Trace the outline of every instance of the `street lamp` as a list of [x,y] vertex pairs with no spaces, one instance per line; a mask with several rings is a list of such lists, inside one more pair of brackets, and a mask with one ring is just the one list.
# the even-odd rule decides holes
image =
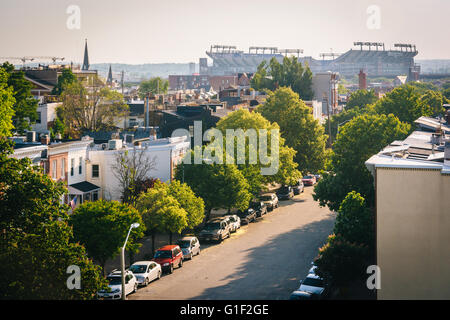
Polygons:
[[125,285],[125,249],[128,238],[132,229],[135,228],[137,228],[141,225],[138,223],[133,223],[131,225],[126,238],[123,246],[121,249],[121,264],[122,292],[122,300],[126,300]]
[[343,122],[338,124],[337,129],[337,134],[339,134],[339,127],[344,124],[352,120],[353,119],[348,119],[350,120],[347,120]]

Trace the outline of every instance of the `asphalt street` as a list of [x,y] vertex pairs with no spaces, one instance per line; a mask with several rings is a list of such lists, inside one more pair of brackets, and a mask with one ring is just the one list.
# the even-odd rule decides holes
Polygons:
[[280,207],[247,226],[242,227],[228,239],[224,240],[221,244],[202,244],[202,250],[199,256],[194,257],[192,261],[186,260],[181,268],[175,269],[173,274],[169,274],[128,296],[129,300],[142,299],[181,299],[258,300],[271,300],[288,299],[291,292],[299,287],[299,281],[305,277],[318,250],[325,242],[333,228],[335,215],[326,208],[321,208],[312,198],[313,187],[306,187],[305,192],[287,201],[280,201]]

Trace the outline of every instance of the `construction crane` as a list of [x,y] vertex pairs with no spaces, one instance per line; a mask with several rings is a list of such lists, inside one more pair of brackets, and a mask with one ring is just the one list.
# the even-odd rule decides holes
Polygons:
[[25,56],[23,57],[0,57],[0,60],[7,60],[5,61],[15,60],[22,61],[22,67],[25,68],[25,65],[27,61],[32,61],[45,59],[49,59],[53,61],[53,63],[56,63],[57,59],[62,61],[66,58],[62,57],[42,56]]

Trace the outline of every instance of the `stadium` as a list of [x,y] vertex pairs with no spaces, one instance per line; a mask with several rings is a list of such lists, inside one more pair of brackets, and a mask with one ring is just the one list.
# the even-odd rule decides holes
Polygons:
[[279,49],[275,47],[250,47],[248,52],[237,50],[235,46],[214,45],[206,53],[213,61],[212,66],[203,66],[204,73],[212,75],[230,75],[244,72],[251,73],[256,72],[258,65],[264,60],[268,61],[273,58],[281,62],[286,55],[296,54],[299,60],[303,64],[307,62],[313,73],[328,72],[326,71],[336,72],[345,77],[351,77],[357,75],[362,68],[370,77],[394,77],[400,75],[405,75],[412,76],[412,72],[418,74],[420,70],[419,66],[414,63],[414,57],[418,54],[415,45],[407,44],[394,44],[394,49],[386,50],[384,43],[370,42],[355,42],[353,48],[343,54],[329,53],[324,53],[320,55],[322,59],[315,59],[311,57],[299,57],[303,50],[301,49]]

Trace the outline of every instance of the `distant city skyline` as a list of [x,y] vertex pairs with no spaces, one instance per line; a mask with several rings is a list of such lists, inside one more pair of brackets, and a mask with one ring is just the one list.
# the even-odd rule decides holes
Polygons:
[[450,1],[444,0],[377,0],[327,0],[317,1],[295,0],[253,0],[241,1],[193,0],[189,1],[171,0],[167,1],[133,0],[125,2],[117,0],[102,1],[70,0],[1,0],[0,5],[0,57],[43,56],[65,57],[65,62],[82,63],[85,40],[88,39],[90,63],[118,63],[133,64],[156,63],[198,63],[199,57],[206,57],[205,51],[213,44],[235,45],[239,50],[247,50],[251,46],[271,46],[281,48],[300,48],[304,50],[304,55],[318,58],[321,52],[343,53],[352,48],[354,41],[368,41],[385,42],[386,49],[393,48],[393,43],[409,43],[416,44],[419,54],[415,59],[450,59],[450,45],[445,36],[448,32],[446,24],[447,16],[450,11]]

